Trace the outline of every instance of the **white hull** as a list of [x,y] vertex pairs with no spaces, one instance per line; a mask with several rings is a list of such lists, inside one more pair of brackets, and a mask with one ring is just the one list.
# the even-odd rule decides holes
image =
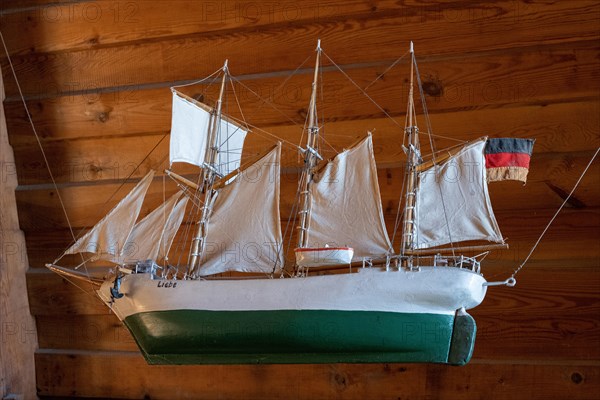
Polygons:
[[110,291],[113,282],[105,282],[97,293],[114,312],[122,320],[133,314],[154,311],[185,310],[230,311],[314,310],[361,311],[374,311],[404,313],[420,313],[452,315],[460,308],[471,309],[482,302],[486,292],[485,279],[480,275],[469,270],[450,267],[421,267],[420,271],[394,270],[387,271],[377,268],[359,269],[357,273],[278,279],[204,280],[185,280],[175,281],[151,279],[150,274],[134,274],[123,276],[120,291],[124,296],[112,302]]

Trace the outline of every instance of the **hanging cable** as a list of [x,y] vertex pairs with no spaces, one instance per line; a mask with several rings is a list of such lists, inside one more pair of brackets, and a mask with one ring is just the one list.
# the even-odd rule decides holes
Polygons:
[[38,134],[22,90],[13,64],[2,33],[0,30],[0,38],[2,41],[3,46],[13,76],[22,102],[28,119],[44,161],[51,180],[56,193],[64,215],[73,240],[76,241],[76,237],[71,224],[64,202],[59,190],[53,173],[50,167],[49,162],[40,138]]
[[513,280],[515,277],[528,261],[537,247],[548,230],[560,212],[564,207],[567,203],[578,186],[591,165],[600,151],[600,146],[594,154],[577,181],[571,191],[558,209],[550,220],[538,239],[533,246],[524,261],[516,268],[511,276]]

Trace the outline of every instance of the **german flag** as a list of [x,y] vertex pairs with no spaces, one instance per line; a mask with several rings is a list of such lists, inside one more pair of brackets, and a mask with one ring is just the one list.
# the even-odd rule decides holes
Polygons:
[[526,183],[534,141],[533,139],[499,138],[491,138],[487,140],[485,151],[485,156],[487,172],[487,181],[490,182],[508,180],[517,180]]

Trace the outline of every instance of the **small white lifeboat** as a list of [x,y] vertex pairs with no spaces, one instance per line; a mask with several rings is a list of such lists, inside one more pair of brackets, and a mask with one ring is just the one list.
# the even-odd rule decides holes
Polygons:
[[297,265],[304,267],[329,266],[332,265],[349,264],[351,261],[354,253],[354,249],[350,247],[327,247],[313,248],[307,247],[305,248],[296,248],[295,251],[296,261]]

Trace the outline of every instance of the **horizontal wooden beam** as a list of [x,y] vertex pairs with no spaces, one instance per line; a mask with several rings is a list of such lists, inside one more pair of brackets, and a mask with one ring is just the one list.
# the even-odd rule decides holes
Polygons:
[[[374,364],[214,366],[175,367],[171,366],[148,366],[139,354],[122,352],[49,351],[40,350],[36,355],[36,367],[39,395],[64,397],[76,394],[83,397],[170,398],[176,392],[178,397],[189,397],[241,399],[256,398],[332,399],[336,398],[355,399],[375,398],[382,399],[415,398],[425,396],[433,398],[458,399],[503,398],[590,399],[599,391],[600,366],[576,361],[560,364],[544,364],[473,362],[465,367],[455,368],[439,365]],[[103,371],[93,375],[88,371]]]
[[[594,130],[600,123],[600,101],[590,101],[549,105],[431,114],[431,122],[437,135],[464,140],[473,140],[484,135],[507,137],[516,136],[536,139],[533,158],[535,163],[539,154],[546,152],[557,153],[579,152],[600,145],[600,139]],[[132,136],[123,134],[74,140],[67,136],[56,136],[42,141],[54,177],[57,182],[93,182],[105,179],[122,179],[131,176],[142,177],[150,167],[159,170],[168,165],[168,130],[151,135],[137,134]],[[331,122],[325,125],[323,132],[328,143],[339,151],[355,140],[365,135],[368,130],[374,130],[373,136],[375,156],[380,168],[403,164],[405,156],[401,147],[402,139],[400,129],[389,119],[366,119],[364,120]],[[49,176],[37,144],[32,134],[15,127],[11,137],[17,159],[13,169],[5,168],[5,174],[17,174],[21,185],[27,185],[49,182]],[[274,138],[257,130],[247,136],[243,159],[250,159],[262,153],[274,143]],[[285,125],[268,127],[266,131],[291,143],[299,144],[301,139],[301,127]],[[298,149],[284,143],[282,149],[282,166],[286,168],[299,165]],[[453,145],[458,142],[437,137],[435,142],[438,149]],[[179,173],[191,173],[198,170],[183,164],[176,166]],[[332,148],[324,144],[323,151],[326,156],[333,156]],[[426,143],[423,147],[424,154],[430,152]],[[145,168],[133,169],[143,161]],[[426,133],[423,133],[423,140],[428,141]]]
[[[399,8],[393,0],[380,1],[375,8],[367,2],[354,0],[337,3],[333,1],[311,0],[296,4],[288,3],[277,3],[265,4],[236,1],[224,4],[201,2],[190,0],[170,0],[169,6],[156,2],[149,1],[123,3],[117,0],[104,0],[81,4],[59,3],[44,7],[32,5],[23,7],[23,0],[3,0],[3,7],[8,12],[3,17],[4,34],[11,47],[11,55],[94,49],[110,46],[140,43],[177,38],[187,35],[227,34],[234,30],[238,32],[282,23],[289,24],[310,23],[318,20],[324,23],[343,18],[365,16],[378,17],[389,12],[408,16],[418,12],[409,8]],[[34,33],[43,31],[44,35],[22,35],[23,29]],[[420,7],[417,11],[432,13],[431,7]],[[96,29],[99,24],[103,24],[101,32]],[[28,0],[34,3],[43,3],[39,0]],[[440,12],[441,3],[435,5]]]
[[[201,35],[112,47],[102,47],[40,55],[34,54],[14,57],[13,61],[24,92],[28,94],[63,92],[76,85],[82,88],[144,84],[150,82],[170,82],[189,79],[200,79],[218,69],[224,59],[229,59],[232,71],[238,74],[251,74],[264,71],[266,65],[272,71],[292,70],[314,50],[316,37],[324,39],[323,48],[341,64],[382,60],[394,60],[406,52],[410,39],[417,43],[417,54],[455,56],[458,62],[467,53],[536,45],[543,43],[571,43],[577,40],[597,40],[595,15],[599,6],[592,1],[576,2],[560,2],[519,8],[510,0],[504,0],[492,8],[483,4],[453,4],[447,8],[448,15],[438,11],[440,6],[426,9],[425,15],[402,15],[402,8],[395,16],[370,19],[368,14],[361,18],[350,18],[322,23],[318,18],[306,24],[278,24],[258,30],[254,28],[242,34],[229,34]],[[7,95],[12,96],[16,94],[15,84],[6,79]],[[5,77],[9,77],[5,61],[1,64]],[[398,50],[398,43],[406,43],[406,51]],[[97,33],[89,39],[102,40]],[[290,49],[300,56],[290,56]],[[325,24],[327,35],[323,36]]]
[[[567,48],[550,46],[534,51],[517,51],[513,54],[491,53],[481,57],[465,56],[458,60],[425,61],[419,65],[426,90],[429,113],[502,108],[495,113],[504,116],[502,125],[509,125],[512,114],[529,126],[544,123],[518,117],[524,113],[511,109],[518,106],[535,106],[531,110],[541,111],[546,105],[584,100],[597,104],[596,87],[600,86],[597,42],[581,42]],[[160,89],[139,90],[134,87],[120,92],[100,94],[83,94],[28,102],[28,106],[40,137],[45,140],[158,133],[165,134],[170,130],[171,92],[167,87]],[[277,78],[251,79],[236,85],[236,92],[246,121],[258,128],[295,124],[298,132],[303,125],[309,100],[311,83],[309,74],[290,77],[286,75]],[[318,107],[328,121],[382,118],[385,114],[338,72],[329,72],[323,75],[323,102]],[[390,131],[401,136],[404,124],[403,115],[408,94],[405,79],[408,73],[407,66],[400,65],[387,72],[384,80],[380,80],[368,89],[368,93],[384,110],[397,118],[397,125],[392,122],[368,127],[372,129]],[[36,143],[21,101],[6,103],[7,122],[13,142]],[[359,86],[365,87],[384,71],[385,67],[357,68],[348,72]],[[493,135],[494,131],[481,132],[478,123],[483,120],[476,115],[462,114],[473,125],[462,125],[462,132],[451,136],[461,139],[466,135]],[[242,118],[229,89],[230,106],[226,111],[236,118]],[[187,89],[191,95],[200,95],[205,88],[197,86]],[[445,125],[433,124],[434,132],[444,136]],[[279,111],[257,98],[255,92],[275,106]],[[206,95],[207,100],[216,96],[212,89]],[[422,130],[426,130],[425,120],[419,119]],[[341,134],[332,131],[332,137]],[[257,130],[254,135],[264,136]]]
[[[2,4],[4,33],[12,55],[92,49],[125,44],[141,44],[193,35],[191,39],[203,35],[261,28],[271,25],[312,23],[317,22],[330,24],[336,20],[352,18],[364,18],[399,17],[411,31],[416,31],[424,25],[437,28],[452,24],[461,29],[465,23],[482,24],[487,20],[498,23],[506,29],[516,20],[537,34],[539,40],[547,32],[538,32],[548,24],[559,24],[559,16],[570,16],[560,33],[566,34],[573,29],[576,21],[586,22],[586,14],[593,15],[595,3],[591,2],[582,2],[566,4],[550,4],[534,3],[518,6],[508,1],[495,1],[492,9],[487,2],[454,3],[436,2],[409,4],[399,7],[395,1],[379,1],[376,6],[366,2],[353,0],[341,3],[332,1],[304,1],[300,4],[276,3],[262,5],[240,1],[233,1],[227,5],[186,0],[171,0],[169,8],[155,2],[136,2],[126,3],[104,0],[81,4],[62,3],[51,0],[4,0]],[[533,20],[533,13],[545,14],[548,21]],[[100,23],[103,28],[100,32],[96,29]],[[23,30],[31,34],[22,35]],[[199,17],[203,23],[197,24]]]

